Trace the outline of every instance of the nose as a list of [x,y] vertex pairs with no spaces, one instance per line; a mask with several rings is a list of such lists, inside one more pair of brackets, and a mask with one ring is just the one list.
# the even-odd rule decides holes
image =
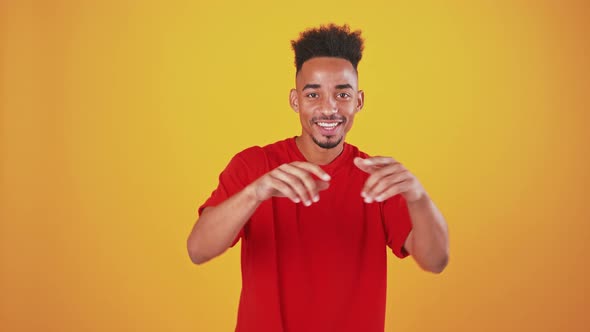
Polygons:
[[322,103],[321,108],[322,113],[326,114],[330,114],[337,113],[338,111],[337,104],[333,97],[328,97],[324,99]]

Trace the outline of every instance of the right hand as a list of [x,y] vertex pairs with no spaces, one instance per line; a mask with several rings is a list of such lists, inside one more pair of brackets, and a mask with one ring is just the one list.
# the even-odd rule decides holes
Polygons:
[[[319,192],[328,188],[329,184],[330,176],[317,165],[307,162],[296,161],[288,164],[283,164],[262,176],[251,184],[257,201],[261,202],[273,197],[287,197],[295,203],[302,202],[305,206],[309,206],[314,202],[319,201]],[[319,180],[315,179],[312,175],[318,176]]]

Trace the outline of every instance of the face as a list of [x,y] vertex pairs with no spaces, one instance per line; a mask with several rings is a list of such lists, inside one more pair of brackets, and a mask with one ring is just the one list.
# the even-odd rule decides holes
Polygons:
[[348,60],[331,57],[316,57],[305,62],[296,77],[296,89],[291,90],[290,97],[291,107],[299,114],[302,127],[302,140],[307,143],[312,142],[324,149],[332,149],[343,143],[346,134],[352,126],[354,115],[363,107],[364,92],[358,90],[358,79],[356,71]]

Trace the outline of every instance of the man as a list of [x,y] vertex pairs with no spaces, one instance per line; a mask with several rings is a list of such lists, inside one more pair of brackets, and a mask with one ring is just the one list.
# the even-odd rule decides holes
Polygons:
[[188,251],[193,263],[200,264],[218,256],[241,239],[242,287],[236,331],[383,331],[385,316],[386,278],[386,246],[400,259],[410,254],[424,270],[439,273],[446,267],[449,254],[448,234],[446,222],[414,175],[392,157],[370,157],[345,141],[346,134],[352,126],[354,117],[363,107],[364,95],[358,88],[357,66],[362,56],[363,42],[359,31],[351,32],[348,26],[329,25],[303,32],[297,41],[292,41],[297,71],[295,88],[290,91],[290,105],[299,115],[302,128],[301,135],[261,147],[251,147],[237,154],[221,174],[218,187],[199,209],[200,216],[188,239]]

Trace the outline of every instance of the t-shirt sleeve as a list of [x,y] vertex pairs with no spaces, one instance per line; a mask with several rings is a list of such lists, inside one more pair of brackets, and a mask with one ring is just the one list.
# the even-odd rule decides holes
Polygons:
[[386,200],[383,204],[382,208],[383,220],[386,233],[386,240],[388,245],[396,256],[400,258],[403,258],[409,255],[409,254],[404,247],[405,242],[412,228],[412,224],[405,198],[399,194]]
[[[242,152],[233,157],[229,163],[219,176],[219,182],[217,188],[213,191],[211,195],[198,209],[199,217],[205,208],[217,206],[230,197],[242,190],[249,184],[257,178],[253,176],[252,169],[244,159],[246,152]],[[243,236],[243,228],[231,245],[233,247]]]

